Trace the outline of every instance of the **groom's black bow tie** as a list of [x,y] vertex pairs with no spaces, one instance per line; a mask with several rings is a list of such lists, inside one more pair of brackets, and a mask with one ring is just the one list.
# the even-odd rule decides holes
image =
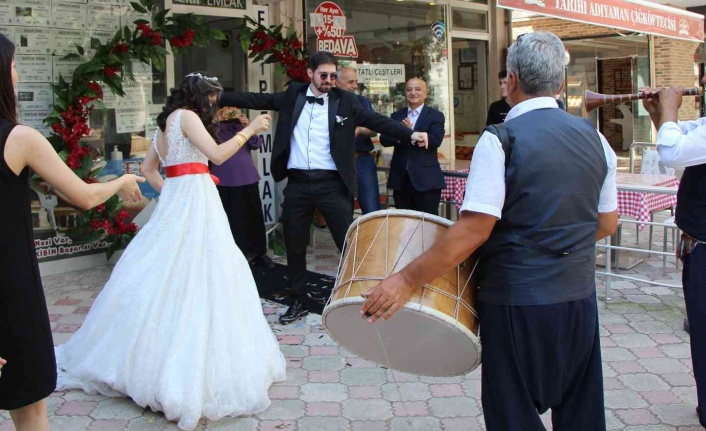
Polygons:
[[324,104],[324,102],[323,97],[307,96],[306,95],[307,102],[310,103],[318,103],[318,104],[323,106]]

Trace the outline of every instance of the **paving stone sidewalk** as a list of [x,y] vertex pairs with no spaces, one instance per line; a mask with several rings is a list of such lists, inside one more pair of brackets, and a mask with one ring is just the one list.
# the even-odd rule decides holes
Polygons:
[[[276,323],[284,308],[277,304],[263,301],[263,309],[280,341],[281,348],[288,360],[288,379],[270,389],[271,407],[263,413],[250,417],[226,418],[219,421],[202,421],[198,430],[260,431],[411,431],[455,431],[484,430],[484,424],[480,400],[480,369],[465,376],[449,378],[431,378],[391,372],[359,358],[337,345],[322,328],[320,316],[314,315],[284,327]],[[642,282],[616,281],[611,285],[610,301],[606,301],[603,279],[599,277],[599,299],[607,424],[609,430],[678,431],[702,430],[695,415],[696,395],[692,371],[688,336],[682,329],[684,307],[681,289],[657,287]],[[112,399],[70,391],[54,393],[47,401],[52,431],[177,430],[176,424],[167,422],[161,414],[142,409],[127,398]],[[63,343],[79,328],[94,299],[110,275],[112,266],[46,277],[44,281],[55,343]],[[334,275],[340,258],[328,234],[319,232],[309,255],[310,270]],[[679,284],[681,272],[671,259],[663,271],[661,257],[653,257],[628,272],[637,277]],[[14,430],[7,411],[0,414],[0,431]],[[654,241],[655,247],[662,246],[659,235]],[[543,416],[549,430],[549,413]]]

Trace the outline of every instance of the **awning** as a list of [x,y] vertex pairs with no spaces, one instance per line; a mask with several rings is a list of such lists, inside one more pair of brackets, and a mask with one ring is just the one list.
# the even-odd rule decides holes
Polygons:
[[691,41],[702,42],[704,38],[704,16],[683,10],[639,0],[497,0],[497,6],[509,9],[513,9],[536,13],[547,16],[600,26]]

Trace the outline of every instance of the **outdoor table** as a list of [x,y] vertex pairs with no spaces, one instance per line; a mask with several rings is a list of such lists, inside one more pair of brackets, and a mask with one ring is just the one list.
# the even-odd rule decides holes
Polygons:
[[[656,211],[668,209],[676,205],[677,199],[676,194],[656,193],[623,189],[621,186],[654,187],[668,187],[676,189],[679,185],[679,181],[675,176],[667,175],[653,175],[629,173],[624,173],[618,172],[616,178],[616,182],[618,186],[618,213],[622,215],[634,217],[637,221],[648,222],[652,220],[651,214]],[[639,230],[645,229],[646,224],[639,224]]]

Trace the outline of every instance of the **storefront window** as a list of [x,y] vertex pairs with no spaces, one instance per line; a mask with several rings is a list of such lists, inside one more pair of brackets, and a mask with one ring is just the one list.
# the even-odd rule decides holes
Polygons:
[[[418,77],[426,81],[429,91],[426,104],[443,112],[447,120],[446,130],[448,134],[449,103],[447,33],[445,7],[428,2],[376,0],[344,0],[336,3],[328,2],[307,2],[307,40],[310,51],[314,52],[323,47],[346,49],[346,38],[353,38],[357,52],[357,58],[342,52],[335,53],[343,63],[350,61],[349,65],[358,69],[359,91],[370,99],[376,111],[388,116],[393,112],[405,106],[404,84],[409,78]],[[320,44],[317,34],[321,34],[322,15],[333,4],[339,8],[345,17],[344,21],[339,20],[338,29],[343,24],[344,29],[337,33],[339,44]]]
[[593,121],[616,151],[626,151],[632,142],[651,142],[651,120],[640,103],[609,104],[600,109],[589,112],[585,109],[584,96],[586,90],[608,95],[637,93],[639,88],[650,84],[650,75],[648,37],[643,35],[628,35],[611,37],[575,40],[564,40],[564,44],[570,55],[570,61],[567,67],[567,78],[564,99],[567,103],[567,111],[572,114],[589,118]]

